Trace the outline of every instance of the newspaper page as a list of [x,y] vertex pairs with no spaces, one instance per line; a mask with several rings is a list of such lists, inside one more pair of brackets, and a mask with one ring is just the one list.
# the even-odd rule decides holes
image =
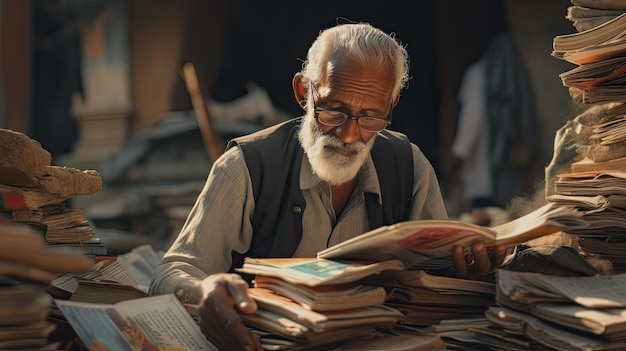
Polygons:
[[136,287],[143,291],[147,292],[155,269],[160,262],[164,252],[156,252],[150,244],[147,244],[136,247],[129,252],[118,256],[117,260],[132,276],[137,283]]
[[53,280],[50,284],[55,287],[73,294],[79,286],[77,280],[112,281],[122,284],[131,286],[147,293],[154,270],[161,260],[163,253],[155,251],[150,244],[139,246],[124,254],[118,255],[114,261],[100,261],[94,264],[88,271],[77,273],[67,273]]
[[174,350],[205,351],[219,351],[205,338],[196,322],[173,294],[168,294],[125,301],[112,305],[88,303],[60,300],[55,300],[57,305],[76,333],[90,350],[125,350],[138,351],[149,350],[170,351]]
[[555,324],[546,322],[530,314],[517,311],[508,308],[495,306],[492,306],[484,313],[488,320],[498,327],[521,333],[532,340],[556,350],[607,350],[618,349],[620,348],[610,347],[610,341],[602,338],[592,337],[587,334],[560,327]]
[[378,228],[318,252],[317,257],[328,259],[357,259],[377,261],[396,259],[401,260],[406,267],[412,269],[438,269],[433,263],[451,265],[452,248],[456,245],[461,245],[467,248],[475,241],[484,241],[488,247],[497,244],[512,245],[557,232],[564,229],[581,228],[588,224],[582,219],[583,212],[573,207],[559,206],[549,203],[521,217],[495,227],[487,227],[451,220],[412,220]]
[[497,271],[498,287],[502,293],[509,295],[514,287],[522,287],[528,290],[532,289],[534,295],[541,294],[545,297],[556,296],[560,296],[588,308],[626,308],[626,273],[614,274],[603,276],[598,275],[594,276],[561,276],[549,275],[532,272],[518,272],[500,269]]
[[[419,221],[408,221],[378,228],[318,252],[317,257],[326,259],[341,260],[339,259],[381,261],[393,259],[399,259],[406,268],[415,268],[428,269],[441,268],[429,266],[433,262],[440,263],[442,268],[451,265],[452,247],[456,244],[465,245],[479,239],[490,241],[495,237],[495,233],[486,228],[466,223],[460,223],[455,221],[431,220],[423,220]],[[450,261],[438,262],[440,258],[446,258],[450,257]]]
[[605,276],[592,276],[576,277],[554,276],[539,274],[532,279],[534,285],[552,292],[560,294],[583,306],[590,308],[622,308],[626,307],[626,274],[613,274]]

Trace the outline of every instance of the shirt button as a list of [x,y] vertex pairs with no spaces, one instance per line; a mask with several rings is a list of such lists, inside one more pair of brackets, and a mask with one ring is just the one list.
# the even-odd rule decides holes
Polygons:
[[292,213],[298,215],[300,215],[302,212],[302,208],[300,206],[296,205],[292,207]]

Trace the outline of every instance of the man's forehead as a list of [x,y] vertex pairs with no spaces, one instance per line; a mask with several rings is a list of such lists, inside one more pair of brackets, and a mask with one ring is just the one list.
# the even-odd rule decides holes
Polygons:
[[376,99],[382,99],[386,101],[391,97],[395,83],[395,78],[393,70],[391,68],[378,65],[364,63],[359,61],[351,60],[334,60],[327,63],[327,81],[322,83],[318,88],[318,92],[321,97],[325,97],[336,94],[351,94],[362,95],[369,98]]

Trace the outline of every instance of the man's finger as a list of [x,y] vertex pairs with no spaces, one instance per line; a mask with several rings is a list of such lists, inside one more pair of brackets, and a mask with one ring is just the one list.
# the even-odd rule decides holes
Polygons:
[[504,245],[500,245],[496,246],[491,258],[492,264],[491,262],[492,268],[492,269],[502,264],[503,263],[507,253],[507,247]]
[[473,268],[475,274],[481,275],[487,273],[491,270],[491,260],[488,253],[484,243],[480,242],[473,243],[471,248],[475,263]]
[[254,313],[257,309],[257,305],[255,301],[250,297],[248,290],[248,284],[242,279],[239,281],[232,282],[228,286],[230,294],[234,301],[234,306],[240,311],[246,313]]
[[[199,307],[200,325],[201,330],[212,343],[221,350],[262,350],[261,344],[258,335],[251,333],[245,325],[236,309],[240,304],[248,305],[245,309],[250,309],[250,298],[247,291],[247,284],[239,276],[226,274],[206,279],[202,284],[205,291],[205,296]],[[253,311],[256,310],[256,304],[253,305]]]
[[467,264],[464,250],[463,246],[459,245],[455,245],[453,248],[453,271],[454,275],[458,278],[465,278],[467,275]]

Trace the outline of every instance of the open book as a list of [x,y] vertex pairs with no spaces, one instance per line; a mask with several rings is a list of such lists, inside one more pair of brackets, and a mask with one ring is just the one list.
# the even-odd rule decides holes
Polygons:
[[55,300],[57,305],[80,339],[91,350],[185,350],[194,351],[217,350],[205,337],[201,332],[199,327],[190,314],[173,294],[164,295],[134,299],[114,304],[102,304]]
[[317,257],[325,259],[334,259],[381,261],[392,259],[399,259],[407,269],[418,268],[424,269],[421,265],[430,261],[452,256],[452,249],[454,245],[462,245],[466,247],[477,241],[484,241],[488,247],[499,244],[512,245],[520,243],[546,235],[569,229],[586,227],[587,223],[582,218],[583,212],[572,206],[561,206],[549,203],[519,218],[495,227],[485,227],[452,220],[416,220],[403,222],[378,228],[318,252]]

